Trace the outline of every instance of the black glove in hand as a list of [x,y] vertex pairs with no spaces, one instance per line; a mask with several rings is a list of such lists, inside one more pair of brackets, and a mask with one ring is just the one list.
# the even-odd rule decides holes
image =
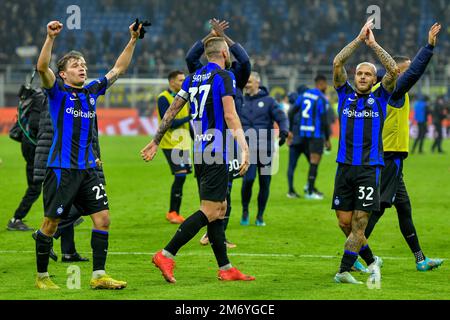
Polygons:
[[288,132],[284,131],[282,131],[280,132],[279,141],[279,146],[281,146],[286,143],[286,139],[288,136]]
[[140,31],[139,39],[143,39],[146,32],[147,31],[143,28],[149,26],[153,25],[148,21],[147,20],[143,21],[139,21],[138,17],[137,19],[136,17],[135,25],[133,26],[133,30],[136,31],[138,30],[139,24],[142,24],[142,27]]

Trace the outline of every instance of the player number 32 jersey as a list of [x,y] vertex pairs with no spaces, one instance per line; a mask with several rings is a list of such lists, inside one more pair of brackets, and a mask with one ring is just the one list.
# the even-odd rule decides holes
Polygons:
[[391,94],[384,88],[382,84],[375,90],[369,94],[361,95],[354,90],[347,81],[344,85],[336,89],[338,96],[338,114],[340,123],[339,144],[337,162],[342,164],[355,165],[384,166],[382,132],[387,110],[387,104]]

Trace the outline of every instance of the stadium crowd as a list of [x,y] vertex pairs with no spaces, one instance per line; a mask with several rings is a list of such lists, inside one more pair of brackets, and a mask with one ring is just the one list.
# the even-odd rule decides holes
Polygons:
[[[94,2],[79,1],[81,12],[81,27],[84,32],[81,36],[75,32],[64,32],[62,43],[55,48],[55,54],[60,56],[67,47],[75,47],[85,54],[90,65],[98,68],[110,66],[122,47],[125,40],[115,27],[128,23],[137,15],[150,20],[154,24],[137,52],[137,73],[163,77],[169,68],[185,68],[184,58],[187,51],[195,41],[204,37],[208,31],[208,20],[215,11],[218,17],[230,21],[229,35],[244,46],[251,56],[254,69],[261,71],[269,65],[296,65],[301,71],[316,65],[329,65],[337,51],[358,31],[361,21],[352,17],[352,11],[357,16],[365,16],[367,7],[378,1],[361,1],[275,0],[247,1],[213,0],[205,2],[175,0],[169,1],[102,0]],[[381,28],[379,39],[391,53],[414,56],[420,46],[425,44],[429,26],[435,18],[448,28],[446,13],[449,3],[445,0],[429,2],[422,0],[401,0],[381,3]],[[42,8],[53,11],[53,16],[64,21],[68,16],[66,9],[71,3],[66,0],[45,0],[35,1],[18,0],[5,2],[0,14],[0,41],[5,44],[0,50],[0,65],[27,63],[36,63],[31,59],[25,60],[17,55],[16,48],[22,46],[39,46],[45,35],[45,27],[48,17],[38,14]],[[433,65],[445,66],[450,63],[449,29],[442,33],[442,38]],[[368,50],[359,50],[354,60],[376,61]],[[86,12],[86,5],[90,5],[90,12]]]

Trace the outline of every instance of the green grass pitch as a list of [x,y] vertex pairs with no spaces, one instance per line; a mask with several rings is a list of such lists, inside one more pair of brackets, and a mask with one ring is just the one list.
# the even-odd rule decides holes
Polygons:
[[[153,163],[143,163],[138,152],[149,141],[148,137],[100,137],[112,220],[107,271],[114,277],[128,281],[128,288],[120,291],[96,291],[89,289],[92,262],[78,264],[81,269],[81,290],[70,290],[66,288],[68,264],[50,261],[49,271],[56,283],[63,288],[57,292],[43,292],[34,287],[35,272],[34,243],[29,232],[11,232],[6,230],[7,221],[13,214],[25,190],[25,172],[19,144],[2,135],[0,139],[0,224],[0,299],[214,299],[261,299],[265,300],[292,299],[450,299],[449,273],[450,267],[448,260],[438,270],[422,273],[415,270],[414,259],[399,230],[396,213],[393,209],[387,210],[369,241],[374,253],[384,258],[381,289],[369,289],[366,285],[354,286],[333,283],[333,277],[339,265],[345,239],[337,224],[335,214],[330,208],[335,169],[336,141],[331,155],[323,157],[316,186],[325,193],[325,201],[308,201],[304,199],[290,199],[286,198],[288,149],[284,145],[280,151],[280,166],[278,174],[272,177],[271,193],[265,216],[267,227],[254,227],[258,185],[254,186],[251,208],[251,225],[247,227],[239,226],[241,210],[240,199],[241,180],[235,181],[232,194],[233,208],[227,235],[239,247],[229,250],[231,262],[242,271],[256,276],[257,281],[224,283],[217,280],[217,267],[211,248],[198,245],[203,230],[179,252],[175,274],[178,282],[174,285],[166,283],[151,262],[151,254],[162,248],[170,239],[177,228],[165,220],[172,177],[161,151]],[[404,176],[412,201],[414,221],[424,253],[430,257],[450,258],[450,199],[450,156],[430,154],[431,141],[426,141],[427,155],[412,155],[405,161]],[[182,214],[187,216],[198,209],[199,201],[194,177],[189,175],[184,188]],[[91,259],[90,244],[91,223],[88,216],[86,221],[75,229],[77,250]],[[26,219],[27,223],[35,228],[39,227],[43,217],[41,197],[35,204]],[[306,180],[307,165],[303,157],[297,169],[295,180],[297,191],[301,191]],[[368,275],[356,273],[355,278],[365,282]],[[60,256],[60,242],[55,240],[55,250]],[[450,151],[450,141],[446,140],[443,148]]]

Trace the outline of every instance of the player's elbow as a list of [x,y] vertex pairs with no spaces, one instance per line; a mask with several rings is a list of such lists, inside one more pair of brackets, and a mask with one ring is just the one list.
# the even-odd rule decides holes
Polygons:
[[39,74],[43,75],[44,74],[48,71],[49,67],[48,64],[44,63],[40,63],[38,62],[36,66],[36,70],[37,70]]
[[336,56],[333,61],[333,67],[334,69],[339,68],[341,68],[343,65],[341,60]]

